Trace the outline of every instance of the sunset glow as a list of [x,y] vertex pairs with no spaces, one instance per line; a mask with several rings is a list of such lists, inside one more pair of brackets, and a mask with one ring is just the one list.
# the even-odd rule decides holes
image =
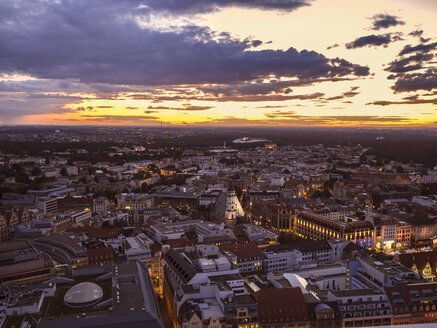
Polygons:
[[437,5],[435,1],[373,0],[362,2],[345,0],[221,1],[136,1],[65,1],[12,1],[0,5],[0,34],[0,124],[63,124],[172,125],[364,126],[432,126],[437,124],[437,34]]

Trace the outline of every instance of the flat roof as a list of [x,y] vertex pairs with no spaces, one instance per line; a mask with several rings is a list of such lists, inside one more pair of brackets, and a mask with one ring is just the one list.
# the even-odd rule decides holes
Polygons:
[[114,265],[113,268],[113,275],[117,277],[116,272],[118,272],[118,275],[127,275],[138,274],[137,266],[135,261],[129,261],[131,262],[124,263],[120,265]]
[[4,278],[10,276],[16,275],[21,273],[25,273],[38,270],[45,269],[49,269],[49,268],[45,266],[45,262],[42,260],[38,259],[34,260],[7,265],[1,266],[0,274],[0,278]]
[[224,274],[226,275],[213,276],[209,276],[210,281],[223,281],[238,280],[242,280],[244,279],[241,275],[237,274]]
[[115,312],[120,313],[135,311],[139,311],[146,307],[144,306],[143,295],[140,287],[136,284],[124,284],[120,286],[119,293],[120,303],[114,302],[114,308]]
[[41,297],[44,292],[42,290],[39,290],[35,291],[30,294],[23,295],[19,298],[17,303],[12,307],[14,307],[31,306],[36,304],[40,301]]
[[22,240],[15,240],[17,241],[12,241],[0,243],[0,254],[6,252],[15,251],[20,249],[31,248],[33,248],[32,247],[28,241]]
[[372,258],[360,258],[360,260],[371,266],[381,272],[389,274],[393,274],[406,273],[412,272],[413,271],[399,263],[392,261],[386,261],[382,262]]
[[39,328],[101,328],[121,327],[128,328],[161,328],[163,327],[159,320],[146,311],[138,312],[137,311],[132,313],[118,314],[107,312],[97,315],[82,317],[79,315],[72,315],[53,318],[43,318],[38,324]]
[[352,297],[357,296],[376,295],[383,295],[383,293],[372,289],[356,289],[358,290],[353,290],[335,291],[331,290],[330,292],[337,297]]

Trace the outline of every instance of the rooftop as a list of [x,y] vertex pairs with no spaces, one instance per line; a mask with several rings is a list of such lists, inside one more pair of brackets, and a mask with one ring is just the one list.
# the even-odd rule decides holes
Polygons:
[[99,300],[103,297],[103,291],[101,287],[94,283],[88,282],[83,282],[74,286],[68,290],[64,297],[64,303],[75,306],[79,306],[83,304],[88,303],[95,302]]
[[382,293],[378,291],[370,289],[358,289],[356,290],[352,290],[336,291],[333,290],[329,292],[333,293],[332,294],[339,298],[348,297],[362,296],[371,295],[382,295]]

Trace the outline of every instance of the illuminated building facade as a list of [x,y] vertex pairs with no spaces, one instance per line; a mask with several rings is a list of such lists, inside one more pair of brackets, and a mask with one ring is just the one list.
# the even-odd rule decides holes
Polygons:
[[289,232],[293,231],[295,217],[293,212],[290,208],[286,203],[278,204],[271,201],[257,201],[253,204],[252,211],[252,218],[254,222],[267,227],[273,230],[283,232]]
[[411,242],[411,239],[412,229],[411,225],[405,222],[401,221],[397,223],[396,232],[396,244],[397,248],[409,247]]
[[385,291],[391,304],[393,311],[393,325],[435,323],[437,322],[437,302],[435,296],[437,292],[437,283],[428,283],[424,284],[415,284],[389,287],[385,288]]
[[153,206],[153,197],[150,196],[152,195],[146,194],[131,194],[124,193],[117,195],[117,205],[118,209],[141,209],[148,208]]
[[309,239],[317,240],[321,240],[338,238],[342,238],[357,244],[363,247],[370,248],[373,246],[373,240],[374,230],[372,224],[369,222],[364,221],[346,222],[338,221],[323,217],[310,211],[301,211],[297,210],[296,213],[295,228],[295,232],[298,236]]

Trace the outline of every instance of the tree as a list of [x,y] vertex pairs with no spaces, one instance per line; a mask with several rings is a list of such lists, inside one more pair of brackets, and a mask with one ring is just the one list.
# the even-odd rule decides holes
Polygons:
[[277,239],[278,243],[283,244],[291,244],[298,243],[306,240],[292,233],[287,233],[281,232]]
[[224,164],[228,166],[234,165],[237,164],[243,164],[244,162],[241,158],[237,157],[229,158],[224,157],[219,160],[219,163]]
[[336,179],[331,179],[325,182],[324,183],[324,189],[328,190],[332,190],[336,181],[338,180]]
[[174,175],[174,176],[163,179],[162,184],[165,185],[169,186],[174,185],[180,186],[185,184],[187,177],[183,175],[177,174],[179,175]]
[[190,230],[185,233],[185,238],[189,240],[196,240],[197,242],[197,235],[195,231],[194,230]]
[[430,183],[426,184],[422,184],[420,187],[422,192],[422,195],[428,195],[437,194],[437,183]]
[[152,186],[147,184],[148,183],[143,183],[141,186],[141,192],[144,193],[150,193],[150,192],[152,188]]
[[42,174],[41,169],[38,167],[34,167],[31,172],[31,175],[34,176],[38,176]]
[[235,186],[234,188],[236,195],[238,199],[241,199],[242,193],[243,195],[243,191],[239,186]]
[[314,191],[311,195],[310,197],[314,199],[321,198],[327,198],[331,197],[331,194],[329,190],[324,187],[323,189],[319,189]]
[[12,165],[12,169],[16,172],[21,172],[23,169],[21,165],[15,163]]

